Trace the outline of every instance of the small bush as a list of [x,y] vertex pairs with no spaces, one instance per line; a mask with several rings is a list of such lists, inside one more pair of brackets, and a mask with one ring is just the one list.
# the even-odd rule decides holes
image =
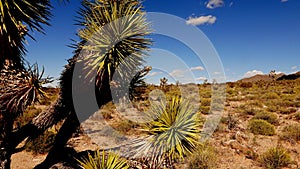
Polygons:
[[280,114],[290,114],[295,112],[293,112],[294,110],[284,107],[280,107],[278,111]]
[[255,106],[252,106],[244,104],[245,105],[240,105],[238,108],[237,112],[243,114],[250,115],[254,115],[256,114],[261,110]]
[[262,166],[263,166],[267,169],[279,169],[285,167],[287,167],[291,162],[291,158],[288,152],[282,147],[278,146],[270,149],[264,153],[260,156],[260,160],[259,160]]
[[300,112],[299,112],[295,114],[295,118],[298,120],[300,120]]
[[188,167],[190,169],[211,169],[216,167],[217,163],[216,155],[215,150],[211,147],[207,145],[201,145],[195,153],[191,156],[189,160]]
[[222,122],[220,123],[223,123],[227,125],[228,129],[232,129],[236,127],[238,123],[238,119],[234,116],[230,114],[226,117],[222,117],[220,121]]
[[207,98],[202,98],[200,102],[201,102],[201,106],[210,106],[212,101],[211,99]]
[[279,99],[280,98],[277,93],[273,92],[269,92],[271,93],[267,93],[263,95],[263,98],[266,99]]
[[261,119],[266,121],[272,124],[276,124],[278,122],[278,118],[276,114],[264,111],[260,111],[262,112],[259,112],[256,114],[255,115],[253,118],[254,119]]
[[274,125],[273,125],[268,122],[264,120],[258,119],[254,119],[250,120],[250,121],[248,125],[249,130],[254,134],[266,135],[271,136],[275,134],[275,129]]
[[242,88],[250,88],[254,85],[250,82],[242,82],[238,85]]
[[293,124],[295,125],[291,125],[284,127],[283,131],[281,135],[281,139],[285,140],[294,141],[299,141],[300,139],[300,125],[298,124]]
[[37,108],[34,106],[29,106],[22,115],[15,120],[14,123],[15,128],[19,128],[26,124],[42,111],[42,109],[38,108]]
[[200,93],[200,96],[203,98],[211,98],[212,94],[213,93],[209,90],[205,90],[205,91]]
[[209,114],[210,112],[210,106],[200,106],[201,113],[204,114]]
[[237,93],[237,91],[231,88],[230,88],[226,90],[229,95],[236,95]]
[[55,133],[54,133],[50,131],[46,131],[43,135],[41,135],[38,137],[26,143],[25,148],[26,151],[30,151],[34,153],[35,154],[44,154],[48,152],[52,147],[52,145],[55,139]]
[[131,121],[127,120],[123,120],[117,124],[116,125],[115,129],[120,132],[124,134],[125,133],[126,133],[133,129],[138,127],[139,125],[138,123]]
[[278,110],[279,109],[280,109],[278,105],[271,105],[269,106],[268,106],[267,110],[271,112],[277,112]]

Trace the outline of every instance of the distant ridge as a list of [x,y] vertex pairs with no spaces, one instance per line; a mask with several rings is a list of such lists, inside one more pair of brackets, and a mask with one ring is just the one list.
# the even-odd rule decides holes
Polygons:
[[300,71],[297,72],[292,74],[286,75],[284,75],[278,78],[277,80],[294,80],[300,78]]
[[[262,75],[258,74],[260,75],[255,75],[251,77],[245,78],[242,79],[237,81],[238,82],[249,82],[254,83],[259,81],[270,82],[273,80],[270,76],[265,74],[263,75]],[[277,81],[284,80],[294,80],[300,78],[300,71],[297,72],[292,74],[285,75],[284,73],[277,74],[276,73],[275,78]]]
[[[260,81],[271,82],[273,80],[272,77],[268,76],[270,75],[263,74],[265,75],[257,74],[259,75],[255,75],[251,77],[245,78],[242,79],[237,81],[238,82],[249,82],[254,83]],[[281,74],[276,74],[275,77],[276,80],[285,75],[284,73],[279,73]]]

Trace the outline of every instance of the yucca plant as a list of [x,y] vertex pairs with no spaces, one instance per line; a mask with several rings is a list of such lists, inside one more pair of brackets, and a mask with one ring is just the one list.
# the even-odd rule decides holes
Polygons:
[[34,0],[36,1],[28,0],[21,0],[17,1],[9,0],[0,0],[0,69],[2,69],[4,65],[16,68],[24,68],[23,60],[23,56],[26,50],[24,46],[25,40],[25,34],[33,38],[28,32],[28,29],[35,30],[43,33],[43,29],[42,25],[49,25],[48,21],[49,21],[51,6],[49,0]]
[[[150,39],[144,37],[151,33],[149,24],[146,20],[144,11],[142,13],[142,6],[138,0],[96,0],[93,2],[89,2],[85,1],[84,5],[85,9],[80,12],[84,20],[80,25],[85,25],[83,29],[78,32],[79,36],[85,43],[78,47],[82,49],[81,53],[84,53],[80,59],[86,63],[87,75],[96,70],[98,75],[96,81],[96,85],[102,82],[104,77],[110,79],[111,81],[116,71],[119,77],[118,81],[131,80],[131,74],[137,71],[144,61],[143,59],[146,54],[148,47],[151,43]],[[120,66],[120,69],[116,69]]]
[[0,87],[0,143],[0,149],[1,147],[0,156],[0,168],[9,168],[9,159],[13,148],[8,144],[14,141],[9,138],[12,132],[13,128],[13,124],[14,120],[24,112],[26,108],[36,102],[42,97],[46,97],[46,93],[43,89],[43,85],[52,82],[52,78],[43,78],[44,69],[40,72],[37,64],[34,64],[23,70],[24,71],[8,70],[1,70]]
[[16,117],[23,113],[26,108],[30,105],[37,101],[38,101],[39,97],[46,97],[46,93],[43,89],[43,85],[53,82],[51,77],[43,78],[44,72],[44,67],[41,72],[39,71],[38,64],[28,65],[27,70],[16,73],[18,74],[12,73],[16,71],[2,71],[2,75],[7,77],[1,79],[2,84],[0,89],[1,97],[0,95],[1,109],[10,114],[8,116]]
[[153,103],[150,108],[146,113],[148,118],[149,123],[146,123],[144,129],[150,136],[146,140],[143,145],[136,149],[136,156],[142,156],[146,155],[150,160],[151,168],[156,168],[164,160],[168,161],[172,163],[179,158],[183,158],[187,155],[192,153],[196,148],[199,144],[200,124],[197,113],[189,102],[175,95],[169,103]]
[[105,153],[107,152],[103,151],[98,150],[93,154],[95,155],[88,154],[88,157],[80,160],[76,160],[79,162],[81,168],[86,169],[128,169],[129,167],[128,163],[127,165],[127,160],[120,157],[118,154],[111,152]]
[[[69,61],[62,74],[60,80],[61,89],[60,96],[56,104],[49,108],[48,111],[43,112],[37,117],[33,119],[31,126],[35,126],[35,130],[44,130],[66,117],[64,124],[57,135],[57,137],[53,147],[48,154],[47,160],[35,168],[48,168],[58,161],[57,157],[62,155],[61,150],[72,135],[70,132],[74,132],[79,125],[76,121],[76,114],[73,103],[72,94],[72,81],[75,65],[83,63],[86,70],[86,76],[87,82],[96,76],[96,84],[91,84],[96,87],[96,95],[99,108],[113,99],[111,97],[110,84],[116,71],[123,79],[128,80],[133,70],[138,70],[143,62],[143,57],[151,44],[151,40],[145,36],[151,33],[150,26],[146,20],[140,0],[94,0],[89,2],[84,0],[83,7],[80,12],[79,25],[83,27],[78,34],[80,42],[74,46],[76,48],[74,52],[75,54]],[[85,85],[79,90],[84,93]],[[116,69],[122,64],[124,69]],[[93,72],[96,72],[96,75],[92,76]],[[86,114],[87,117],[93,114]]]

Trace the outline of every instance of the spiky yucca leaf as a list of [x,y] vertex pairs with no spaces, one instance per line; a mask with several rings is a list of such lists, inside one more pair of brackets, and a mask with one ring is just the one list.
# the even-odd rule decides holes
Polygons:
[[9,64],[17,67],[18,68],[23,67],[23,55],[25,52],[25,46],[24,48],[25,39],[24,35],[28,35],[32,37],[27,33],[29,28],[36,30],[40,32],[44,32],[42,26],[44,24],[49,25],[48,21],[49,19],[51,6],[49,0],[0,0],[0,63],[2,64],[6,61],[10,62]]
[[44,67],[40,73],[37,63],[32,65],[28,65],[28,69],[23,71],[18,72],[14,70],[2,70],[1,73],[0,99],[1,107],[1,112],[10,113],[9,117],[10,116],[14,118],[23,113],[26,108],[30,105],[37,101],[41,97],[46,97],[46,94],[44,90],[42,85],[50,83],[53,81],[52,78],[48,77],[44,78]]
[[[84,22],[80,23],[85,27],[78,33],[80,38],[87,43],[81,46],[82,50],[81,52],[86,54],[82,58],[86,63],[88,71],[88,75],[94,71],[98,71],[97,83],[103,79],[103,77],[111,79],[116,70],[120,74],[122,78],[130,77],[131,73],[138,69],[142,65],[145,52],[151,44],[151,40],[144,37],[151,33],[148,22],[146,21],[145,14],[142,10],[142,6],[139,0],[96,0],[93,2],[84,2],[84,7],[81,12]],[[122,70],[118,70],[117,67],[121,64],[125,65]]]
[[88,154],[88,157],[80,160],[76,160],[79,162],[81,168],[86,169],[128,169],[129,167],[129,165],[127,165],[127,161],[119,156],[120,155],[111,152],[105,153],[105,151],[102,151],[98,150],[93,154],[95,155]]
[[174,96],[170,103],[166,104],[161,102],[156,104],[152,104],[149,110],[146,114],[151,121],[145,125],[145,130],[151,135],[146,140],[144,145],[137,149],[137,155],[142,154],[148,154],[152,160],[156,160],[158,158],[166,158],[172,161],[178,158],[184,158],[184,156],[189,154],[193,152],[199,143],[200,124],[196,112],[187,100],[183,100],[177,96]]

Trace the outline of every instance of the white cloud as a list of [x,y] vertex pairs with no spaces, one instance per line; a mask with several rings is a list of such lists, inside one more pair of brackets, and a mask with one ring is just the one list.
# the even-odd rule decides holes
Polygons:
[[220,72],[213,72],[214,75],[220,75],[222,73]]
[[224,4],[223,0],[209,0],[207,3],[206,7],[210,9],[214,9],[215,8],[224,6]]
[[156,75],[162,74],[162,72],[152,72],[147,75],[151,77],[153,76],[157,76]]
[[257,70],[251,70],[253,71],[249,71],[245,73],[243,77],[251,77],[255,75],[261,74],[265,74],[261,71]]
[[291,69],[293,70],[297,69],[297,66],[292,66]]
[[213,24],[215,23],[217,18],[216,17],[211,15],[206,15],[208,16],[193,17],[189,17],[189,18],[186,22],[186,24],[190,25],[194,25],[194,26],[198,25],[209,24]]
[[203,71],[205,69],[201,66],[196,66],[198,67],[191,67],[190,70],[193,71],[200,70],[198,71]]
[[174,70],[170,73],[169,74],[170,76],[179,78],[184,77],[183,74],[187,71],[180,69],[176,69]]
[[199,81],[203,81],[208,79],[205,77],[199,77],[194,80]]
[[289,0],[281,0],[281,2],[287,2]]
[[232,7],[234,4],[234,2],[230,2],[229,7]]

